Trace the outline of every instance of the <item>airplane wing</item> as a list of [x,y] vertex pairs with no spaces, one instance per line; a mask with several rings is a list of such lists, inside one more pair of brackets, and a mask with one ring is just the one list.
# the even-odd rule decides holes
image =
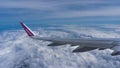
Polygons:
[[100,38],[96,38],[92,39],[94,38],[90,39],[71,39],[59,38],[55,38],[41,37],[34,34],[36,33],[32,32],[33,31],[29,29],[25,24],[21,22],[21,24],[24,29],[28,35],[30,37],[37,40],[39,40],[48,41],[53,42],[47,46],[58,46],[62,45],[69,44],[72,46],[80,46],[78,47],[72,51],[75,52],[83,52],[90,51],[96,49],[103,50],[108,48],[114,50],[112,54],[111,53],[112,56],[119,55],[120,55],[120,47],[118,39],[114,40],[116,39],[110,39]]

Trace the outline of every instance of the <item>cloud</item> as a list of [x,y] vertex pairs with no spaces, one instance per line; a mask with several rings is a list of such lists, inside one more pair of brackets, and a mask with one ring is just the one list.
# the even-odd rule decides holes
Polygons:
[[[77,54],[72,53],[73,48],[72,48],[68,45],[57,47],[48,47],[49,42],[47,42],[35,40],[30,39],[24,31],[20,30],[17,30],[13,31],[6,31],[0,34],[0,43],[1,41],[0,48],[0,67],[5,68],[27,68],[25,67],[32,68],[70,68],[91,68],[89,67],[96,68],[116,68],[120,67],[120,58],[119,56],[113,57],[110,55],[112,51],[110,50],[106,50],[100,51],[96,50],[88,52],[82,53],[75,53]],[[105,29],[109,27],[107,26],[103,28],[102,26],[104,25],[98,27],[96,24],[96,27],[91,26],[87,26],[79,25],[81,26],[75,25],[63,25],[65,26],[53,27],[49,27],[48,30],[43,28],[39,28],[37,29],[42,31],[39,33],[43,36],[49,35],[49,37],[55,37],[72,38],[78,37],[82,34],[86,35],[87,34],[91,35],[93,37],[99,37],[103,38],[104,37],[108,38],[109,37],[116,38],[120,37],[119,33],[115,32],[117,31],[112,30],[112,32]],[[54,29],[62,29],[59,31]],[[52,28],[50,31],[49,28]],[[117,29],[119,28],[115,28],[113,29]],[[38,32],[40,31],[35,31]]]
[[57,12],[50,15],[53,15],[48,18],[72,18],[85,17],[91,17],[104,16],[102,17],[108,16],[106,17],[111,16],[111,17],[116,16],[120,16],[120,12],[119,14],[120,10],[119,7],[108,7],[98,10],[94,10],[82,11],[76,10],[78,11],[67,11],[63,12],[65,11],[61,12]]
[[[83,0],[65,0],[47,0],[22,0],[20,1],[16,0],[8,1],[10,0],[0,1],[0,13],[1,17],[0,18],[4,21],[11,21],[16,20],[16,21],[20,20],[38,21],[45,20],[45,22],[59,22],[59,20],[58,21],[56,19],[62,19],[62,22],[66,22],[65,18],[66,19],[68,19],[68,21],[71,21],[71,18],[74,18],[73,23],[77,19],[78,19],[77,22],[80,22],[81,20],[86,21],[86,20],[93,21],[95,18],[95,21],[104,20],[102,21],[114,20],[119,20],[120,16],[120,9],[119,1],[115,1],[111,0],[112,1],[106,0]],[[54,21],[55,19],[56,21]]]
[[102,1],[93,1],[95,0],[91,1],[84,1],[74,0],[76,1],[69,0],[69,3],[68,0],[62,1],[41,1],[41,0],[39,1],[35,0],[37,1],[32,0],[28,1],[27,0],[25,1],[1,1],[0,6],[0,8],[22,8],[29,9],[33,9],[37,10],[35,9],[40,10],[50,10],[48,11],[52,10],[56,10],[55,9],[59,10],[63,8],[61,7],[65,8],[64,7],[68,5],[68,6],[73,5],[79,5],[77,6],[82,5],[95,4],[100,4],[104,2]]
[[0,3],[0,8],[20,8],[29,9],[33,9],[46,10],[51,10],[52,8],[52,4],[44,2],[42,2],[36,1],[38,2],[34,1],[6,1],[8,2],[4,1]]

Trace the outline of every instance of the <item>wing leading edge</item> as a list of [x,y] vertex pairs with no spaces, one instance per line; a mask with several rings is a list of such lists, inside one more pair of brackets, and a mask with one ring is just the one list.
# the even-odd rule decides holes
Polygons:
[[58,38],[54,38],[40,37],[34,34],[34,32],[31,32],[33,31],[29,29],[25,24],[21,22],[22,23],[20,23],[28,35],[29,36],[34,39],[39,40],[48,41],[53,42],[47,46],[58,46],[62,45],[69,44],[72,46],[80,46],[78,47],[72,51],[75,52],[83,52],[90,51],[96,49],[103,50],[108,48],[113,50],[115,51],[111,54],[112,56],[119,55],[120,55],[120,45],[117,43],[119,42],[113,39],[97,39],[99,38],[91,39],[70,39]]

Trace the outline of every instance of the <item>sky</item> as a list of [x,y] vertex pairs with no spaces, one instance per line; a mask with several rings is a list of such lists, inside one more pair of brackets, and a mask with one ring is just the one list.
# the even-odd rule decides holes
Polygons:
[[[44,37],[68,38],[95,38],[93,37],[102,38],[120,38],[120,25],[117,24],[120,24],[120,1],[118,0],[0,0],[0,67],[5,68],[27,68],[25,67],[32,68],[83,68],[119,68],[120,66],[120,58],[119,56],[115,56],[115,57],[111,56],[112,50],[107,49],[102,51],[96,50],[89,52],[81,53],[77,53],[75,54],[71,52],[75,49],[69,46],[53,47],[48,47],[48,42],[34,40],[29,38],[19,23],[21,21],[23,22],[29,27],[37,34]],[[48,26],[48,27],[43,28],[45,27],[43,26]],[[87,24],[88,26],[85,25]],[[48,56],[50,57],[45,57]]]
[[[11,27],[19,24],[18,22],[22,21],[23,22],[30,24],[119,24],[120,22],[120,1],[118,0],[0,0],[0,25],[6,27],[4,26],[8,25],[7,27],[11,26]],[[0,29],[4,29],[5,28],[0,28]]]

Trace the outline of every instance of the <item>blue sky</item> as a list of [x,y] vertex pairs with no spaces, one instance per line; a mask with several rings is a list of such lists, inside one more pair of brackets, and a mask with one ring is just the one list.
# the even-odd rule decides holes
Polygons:
[[29,24],[29,23],[32,24],[66,24],[100,24],[108,24],[110,23],[115,24],[119,24],[120,22],[120,1],[118,0],[0,0],[0,25],[14,25],[18,24],[19,21],[22,21]]

